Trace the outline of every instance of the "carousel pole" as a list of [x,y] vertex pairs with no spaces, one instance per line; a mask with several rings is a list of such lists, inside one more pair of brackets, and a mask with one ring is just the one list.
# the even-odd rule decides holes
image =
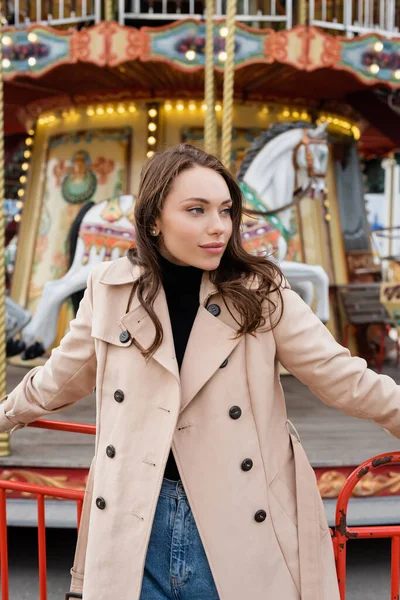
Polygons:
[[226,52],[227,56],[225,64],[223,91],[223,105],[222,128],[222,141],[221,158],[226,167],[229,168],[231,161],[233,102],[235,54],[235,29],[236,7],[236,0],[228,0],[227,5],[227,20],[226,24],[228,29],[228,34],[226,40]]
[[[5,231],[4,206],[4,110],[3,87],[2,47],[2,24],[0,19],[0,398],[4,397],[6,393],[6,376],[7,372],[6,353],[5,314]],[[9,433],[0,433],[0,456],[10,456]]]
[[105,0],[105,21],[110,22],[108,21],[112,21],[113,17],[113,1],[111,0]]
[[214,0],[206,0],[206,38],[205,61],[205,101],[206,107],[204,133],[204,147],[206,152],[213,154],[217,154],[217,126],[215,110],[215,93],[214,70],[214,23],[213,19],[214,11]]

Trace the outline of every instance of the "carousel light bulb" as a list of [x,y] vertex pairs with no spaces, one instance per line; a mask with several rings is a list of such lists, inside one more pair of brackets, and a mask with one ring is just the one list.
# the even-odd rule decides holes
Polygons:
[[21,216],[20,214],[16,214],[14,217],[14,221],[16,222],[20,222],[21,220]]
[[148,127],[149,131],[153,132],[156,131],[157,127],[157,125],[155,123],[151,122],[148,125]]
[[303,111],[300,116],[302,120],[307,120],[308,118],[308,113],[305,111]]
[[7,58],[4,58],[2,61],[2,66],[4,69],[8,69],[11,65],[11,61]]
[[22,209],[24,205],[23,201],[19,200],[16,202],[16,206],[18,210],[21,210]]
[[360,138],[360,131],[358,127],[354,126],[352,126],[351,130],[353,134],[355,140],[359,140]]
[[190,111],[192,112],[196,110],[196,105],[194,101],[191,101],[188,106],[189,110]]
[[286,118],[290,116],[290,114],[289,110],[285,109],[282,113],[283,117],[285,117]]
[[381,52],[383,50],[384,46],[382,42],[381,41],[377,41],[374,45],[374,50],[377,52]]
[[220,36],[226,38],[228,35],[228,28],[225,26],[224,26],[220,28],[219,32]]
[[34,57],[29,57],[28,60],[28,65],[32,67],[36,65],[36,58]]
[[35,133],[33,129],[31,129],[28,131],[28,135],[33,136],[34,136],[34,132]]
[[267,114],[269,113],[269,110],[268,106],[263,106],[262,110],[262,114],[266,115]]
[[189,50],[186,52],[186,56],[187,60],[191,61],[195,60],[196,56],[196,52],[193,50]]
[[298,111],[293,111],[292,114],[293,118],[298,119],[300,115]]
[[25,182],[26,184],[27,178],[25,175],[21,175],[19,179],[20,183],[24,184]]
[[375,75],[379,73],[380,69],[380,68],[377,64],[373,63],[375,64],[371,64],[369,70],[370,68],[370,72]]
[[112,106],[108,106],[106,109],[107,114],[113,114],[114,112],[114,108]]
[[400,69],[397,69],[394,73],[394,78],[398,80],[400,80]]
[[150,136],[149,138],[148,136],[147,143],[150,145],[155,145],[156,143],[156,138],[154,136]]
[[94,107],[88,107],[87,111],[86,109],[86,114],[89,116],[94,116],[95,112],[96,111],[92,108]]
[[103,115],[104,113],[104,108],[101,106],[100,106],[96,108],[96,113],[99,115]]
[[226,61],[227,57],[227,55],[226,51],[221,51],[220,53],[219,51],[218,57],[219,61],[223,62]]
[[131,113],[135,113],[136,111],[136,106],[132,103],[131,103],[128,108],[129,112]]
[[172,109],[173,108],[171,103],[170,102],[166,102],[164,105],[165,110],[167,111],[171,111]]
[[30,137],[26,139],[25,142],[26,146],[31,146],[33,143],[33,141],[31,137]]
[[27,151],[24,151],[24,157],[25,159],[29,159],[31,155],[31,152],[29,150],[25,150]]
[[182,101],[178,101],[176,105],[176,109],[179,111],[183,111],[184,109],[184,103],[183,105]]
[[147,157],[150,158],[154,155],[154,151],[153,150],[149,150],[147,153]]
[[207,104],[205,103],[203,103],[201,108],[202,108],[203,111],[206,111],[207,109]]
[[221,104],[216,104],[215,107],[215,111],[219,112],[223,109],[222,108]]
[[28,163],[24,163],[21,165],[21,169],[24,171],[27,171],[29,169],[29,165]]
[[9,36],[3,36],[2,39],[2,44],[5,46],[11,46],[13,42],[12,43],[12,38]]
[[151,118],[155,118],[157,115],[158,114],[156,109],[155,108],[151,108],[150,110],[149,108],[148,114]]
[[124,106],[120,104],[117,108],[117,112],[120,114],[124,114],[125,112],[125,108]]
[[18,197],[23,197],[25,193],[24,189],[19,189],[17,193]]
[[36,43],[38,41],[38,37],[36,33],[32,32],[30,32],[27,37],[30,42],[32,43]]

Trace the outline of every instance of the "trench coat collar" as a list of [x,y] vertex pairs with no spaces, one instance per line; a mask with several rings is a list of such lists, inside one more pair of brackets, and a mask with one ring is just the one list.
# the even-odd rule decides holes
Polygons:
[[[199,308],[189,337],[180,371],[176,360],[173,336],[166,297],[163,287],[161,285],[154,301],[154,310],[160,321],[163,331],[163,341],[152,357],[174,375],[181,387],[181,402],[180,411],[182,412],[200,390],[220,367],[239,342],[240,338],[234,339],[237,325],[234,319],[224,307],[224,303],[215,284],[210,281],[209,271],[203,271],[199,294]],[[128,331],[135,344],[144,349],[152,344],[155,334],[155,328],[148,314],[143,307],[135,293],[127,313],[120,318],[119,324],[122,331]],[[143,271],[142,267],[134,266],[127,260],[116,260],[100,279],[101,283],[109,285],[119,285],[132,284]],[[215,300],[221,309],[221,316],[215,317],[207,309],[207,305],[213,296],[218,296]],[[230,305],[230,311],[237,317],[234,310]]]

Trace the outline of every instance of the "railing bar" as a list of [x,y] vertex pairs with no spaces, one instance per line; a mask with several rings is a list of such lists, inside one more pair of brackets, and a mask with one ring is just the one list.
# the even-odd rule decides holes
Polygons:
[[326,0],[323,0],[322,3],[322,19],[323,21],[327,21],[327,4]]
[[80,527],[82,514],[83,502],[82,500],[77,500],[77,527],[79,532]]
[[286,25],[287,29],[291,29],[292,25],[292,2],[289,0],[286,4]]
[[59,18],[60,20],[64,18],[64,0],[59,0]]
[[87,16],[87,0],[82,0],[82,16],[85,17]]
[[364,20],[364,26],[367,27],[369,26],[369,0],[365,0]]
[[99,23],[101,20],[101,0],[95,0],[95,8],[94,6],[95,13],[94,17],[95,23]]
[[[249,0],[243,0],[243,14],[247,16],[248,14],[249,16]],[[271,12],[272,14],[272,11]]]
[[19,23],[19,0],[14,0],[14,11],[15,16],[14,17],[15,25],[18,25]]
[[0,489],[0,555],[1,577],[1,582],[2,600],[9,600],[8,568],[8,552],[7,529],[6,499],[6,489]]
[[398,595],[399,593],[400,571],[400,538],[396,536],[392,538],[391,566],[391,599],[394,600],[399,597]]
[[361,25],[363,20],[363,0],[359,0],[358,5],[358,19],[357,19],[359,24]]
[[380,0],[379,19],[379,25],[381,29],[383,29],[385,24],[385,0]]
[[134,11],[136,16],[138,16],[140,13],[140,0],[134,0]]
[[[162,12],[163,14],[167,14],[167,0],[162,0]],[[192,12],[194,13],[194,7]]]
[[315,13],[315,7],[314,0],[309,0],[309,20],[312,25],[314,23]]
[[271,15],[276,15],[276,0],[271,0]]
[[221,0],[217,0],[216,5],[216,16],[218,16],[222,15],[222,2]]
[[124,14],[125,8],[125,0],[118,0],[118,6],[119,20],[119,24],[122,25],[124,24],[125,16],[125,12]]
[[[195,10],[195,5],[194,0],[190,0],[189,3],[189,10],[190,14],[194,14]],[[164,6],[164,0],[163,1],[163,8]]]
[[40,600],[47,600],[47,578],[46,555],[46,543],[45,520],[45,514],[44,495],[39,493],[37,497],[38,505],[38,546],[39,568],[39,578],[40,596]]

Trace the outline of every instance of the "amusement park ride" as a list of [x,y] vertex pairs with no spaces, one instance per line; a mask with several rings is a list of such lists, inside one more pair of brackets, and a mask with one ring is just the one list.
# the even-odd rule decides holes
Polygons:
[[[42,364],[66,331],[91,268],[100,261],[116,259],[135,242],[133,210],[141,166],[157,150],[184,140],[218,153],[239,178],[247,207],[242,226],[243,245],[251,253],[273,252],[293,288],[310,304],[337,339],[371,361],[371,337],[379,337],[378,368],[382,367],[385,349],[400,323],[400,251],[395,233],[400,223],[400,176],[392,154],[400,145],[400,110],[396,109],[400,84],[400,12],[390,0],[269,2],[249,0],[229,3],[193,0],[119,0],[28,1],[16,0],[2,5],[2,72],[4,92],[4,142],[24,151],[16,193],[18,211],[8,228],[18,226],[18,248],[6,310],[8,366],[12,388],[30,367]],[[28,429],[1,440],[0,477],[11,481],[42,483],[83,490],[93,446],[81,446],[78,461],[73,434]],[[360,421],[358,439],[353,444],[343,427],[332,432],[338,441],[325,464],[311,455],[323,499],[336,498],[347,474],[370,456],[369,426]],[[360,158],[361,149],[365,156],[388,155],[386,196],[388,209],[387,252],[378,256],[374,249],[365,207]],[[355,495],[379,498],[400,494],[400,468],[393,465],[356,489]],[[399,450],[397,440],[380,431],[379,452]],[[58,451],[60,436],[72,435],[62,458]],[[310,413],[297,411],[295,420],[301,430]],[[95,422],[89,398],[83,420]],[[14,491],[8,496],[29,502],[30,494]],[[321,413],[321,422],[315,426],[315,435],[329,413]]]

